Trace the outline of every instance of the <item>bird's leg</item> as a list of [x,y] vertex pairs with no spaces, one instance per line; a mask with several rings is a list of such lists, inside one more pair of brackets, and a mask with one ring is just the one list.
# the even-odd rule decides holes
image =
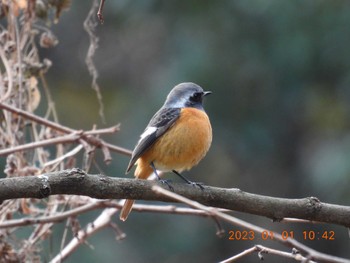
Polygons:
[[193,186],[197,186],[202,190],[204,190],[203,183],[197,182],[193,182],[189,180],[185,177],[175,170],[172,170],[172,172],[179,176],[182,179],[187,183]]
[[153,170],[153,171],[157,178],[162,184],[166,184],[171,191],[174,191],[173,187],[170,184],[168,180],[164,180],[160,178],[153,162],[151,162],[150,165]]

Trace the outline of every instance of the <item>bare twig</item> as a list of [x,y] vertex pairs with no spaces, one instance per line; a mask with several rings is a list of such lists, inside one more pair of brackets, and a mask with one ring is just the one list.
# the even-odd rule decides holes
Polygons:
[[31,120],[42,125],[44,125],[62,133],[72,133],[76,132],[75,130],[61,125],[57,123],[44,118],[18,108],[9,105],[4,103],[0,103],[0,108],[10,112],[14,113],[23,117],[29,120]]
[[53,160],[51,160],[47,162],[43,165],[43,168],[59,163],[66,159],[75,155],[83,149],[83,145],[79,144],[79,145],[75,147],[75,148],[68,152]]
[[80,137],[79,134],[74,133],[72,134],[71,134],[45,140],[32,142],[26,144],[8,148],[0,150],[0,156],[8,155],[15,152],[22,151],[50,145],[55,144],[60,144],[77,141]]
[[[79,131],[72,129],[41,117],[26,111],[11,106],[4,103],[0,103],[0,109],[3,109],[21,116],[27,119],[48,127],[63,133],[73,134],[74,133],[79,133]],[[101,139],[82,133],[81,135],[81,139],[94,146],[98,148],[102,146],[106,147],[110,150],[116,152],[129,156],[131,155],[131,151],[121,147],[110,144],[105,142]]]
[[88,131],[84,131],[84,134],[87,135],[96,135],[109,134],[114,133],[120,130],[120,124],[118,124],[116,125],[108,128],[100,129],[95,129]]
[[84,229],[80,230],[72,240],[65,247],[57,256],[50,261],[52,263],[57,263],[61,262],[77,249],[79,245],[85,242],[88,238],[101,229],[105,227],[110,225],[110,223],[113,219],[114,214],[118,211],[117,209],[113,208],[108,208],[103,211],[97,218]]
[[98,43],[99,39],[95,34],[95,29],[98,24],[95,18],[95,12],[99,5],[98,0],[93,0],[92,6],[84,22],[84,30],[88,33],[89,37],[90,43],[87,54],[85,60],[87,66],[90,74],[92,77],[92,87],[96,93],[99,105],[99,114],[103,122],[105,122],[104,109],[100,88],[97,82],[98,76],[99,75],[94,63],[93,58],[96,51],[98,47]]
[[[120,202],[109,200],[98,200],[90,199],[90,201],[86,204],[70,210],[47,216],[35,217],[29,217],[25,218],[8,220],[0,223],[0,229],[32,225],[50,223],[60,222],[70,217],[80,215],[86,212],[102,208],[113,208],[120,209],[124,205]],[[180,207],[172,205],[157,205],[135,204],[132,211],[139,212],[172,214],[183,215],[189,215],[205,217],[209,216],[207,212],[200,210],[190,208]],[[219,211],[227,212],[230,210],[223,209],[219,209]]]
[[12,91],[13,85],[13,79],[11,67],[7,59],[6,58],[4,50],[1,47],[0,50],[0,57],[3,64],[6,70],[8,82],[8,87],[6,93],[2,96],[1,97],[0,102],[5,101],[7,100],[10,95]]
[[100,0],[100,3],[99,8],[97,14],[97,16],[101,24],[103,24],[104,23],[103,10],[104,5],[105,1],[106,0]]
[[[188,205],[193,208],[200,209],[209,213],[214,216],[234,225],[249,229],[261,234],[265,231],[271,231],[266,229],[231,216],[227,214],[218,211],[212,207],[208,207],[197,202],[177,194],[169,191],[159,186],[156,185],[152,187],[153,191],[158,194],[172,199],[176,201],[181,202]],[[295,248],[301,253],[305,253],[308,260],[317,260],[318,262],[337,263],[349,263],[350,260],[345,259],[334,256],[328,255],[317,251],[302,244],[294,239],[290,238],[285,239],[279,234],[274,232],[274,241],[277,241],[288,247]]]
[[219,263],[226,263],[233,262],[253,253],[258,252],[259,258],[261,260],[263,260],[263,253],[266,254],[271,254],[287,258],[295,259],[297,261],[307,262],[311,263],[315,263],[317,262],[307,259],[309,258],[304,257],[299,253],[294,252],[296,251],[289,252],[285,252],[283,251],[270,248],[261,245],[257,245],[253,247],[248,249],[247,249],[240,253],[222,261]]
[[238,259],[240,259],[255,252],[256,252],[256,247],[254,247],[256,246],[252,247],[243,251],[240,253],[233,256],[229,258],[219,262],[220,263],[226,263],[233,262]]
[[319,224],[323,222],[321,222],[310,220],[301,219],[295,218],[284,218],[278,221],[281,223],[302,223],[302,224],[306,223]]
[[8,148],[6,149],[0,150],[0,156],[2,156],[10,154],[19,151],[23,151],[36,148],[50,145],[55,144],[71,143],[76,141],[82,137],[82,135],[88,136],[89,135],[96,135],[112,133],[119,131],[119,125],[117,125],[109,128],[87,131],[77,131],[71,134],[55,137],[57,138],[52,138],[45,140],[37,141],[26,144]]

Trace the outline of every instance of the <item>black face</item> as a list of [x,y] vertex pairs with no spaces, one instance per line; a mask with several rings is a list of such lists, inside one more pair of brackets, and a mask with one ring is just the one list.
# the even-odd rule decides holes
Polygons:
[[201,103],[203,98],[203,92],[195,92],[189,99],[191,102],[196,103]]
[[204,93],[200,91],[201,92],[194,92],[193,94],[188,100],[186,104],[187,107],[192,107],[196,108],[201,109],[203,108],[202,104],[203,98]]

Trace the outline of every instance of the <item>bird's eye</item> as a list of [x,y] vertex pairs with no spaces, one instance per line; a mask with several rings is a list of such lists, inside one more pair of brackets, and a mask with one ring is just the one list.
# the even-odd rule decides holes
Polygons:
[[190,98],[191,101],[196,102],[201,102],[202,98],[202,93],[198,92],[197,92],[193,94]]

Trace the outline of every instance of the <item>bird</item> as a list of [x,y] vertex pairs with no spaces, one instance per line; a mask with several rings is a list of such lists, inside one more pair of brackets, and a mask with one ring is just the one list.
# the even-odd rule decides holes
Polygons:
[[[146,179],[154,173],[161,182],[165,183],[172,189],[171,185],[165,180],[161,180],[157,171],[168,172],[172,171],[189,184],[203,188],[201,183],[192,182],[185,177],[181,175],[181,172],[189,170],[203,159],[210,147],[212,142],[212,128],[209,118],[204,109],[203,104],[203,98],[213,92],[205,91],[197,84],[190,82],[185,82],[177,85],[170,91],[162,107],[153,116],[146,127],[134,149],[126,171],[127,174],[135,164],[137,166],[134,175],[137,179]],[[132,209],[135,200],[127,199],[124,204],[120,213],[120,220],[125,221]]]

